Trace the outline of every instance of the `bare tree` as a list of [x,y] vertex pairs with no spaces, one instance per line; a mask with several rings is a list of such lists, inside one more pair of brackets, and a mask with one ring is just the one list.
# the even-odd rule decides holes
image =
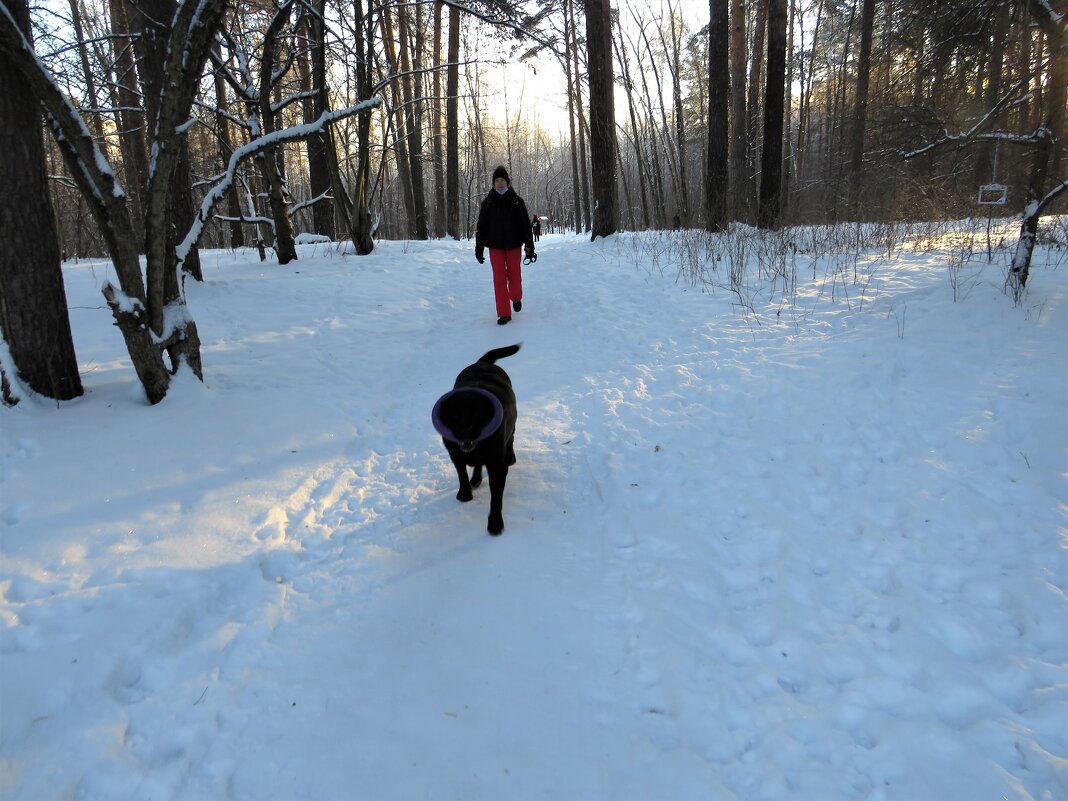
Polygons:
[[729,33],[728,0],[710,0],[709,49],[708,80],[709,84],[708,139],[706,158],[705,189],[705,219],[707,229],[712,231],[724,229],[727,223],[729,136],[728,122],[730,85],[729,80]]
[[617,146],[614,109],[614,82],[612,60],[612,24],[609,0],[586,0],[585,7],[590,95],[590,142],[591,168],[597,179],[593,185],[594,217],[591,238],[610,235],[618,229]]
[[778,223],[781,204],[785,84],[787,15],[786,0],[768,0],[768,46],[766,88],[764,98],[764,122],[758,219],[761,228],[774,228]]
[[[0,159],[0,186],[19,190],[0,192],[0,226],[6,239],[0,250],[0,333],[7,344],[17,377],[36,393],[58,400],[68,400],[83,394],[68,316],[61,266],[61,255],[49,193],[39,107],[30,88],[21,78],[18,68],[0,46],[0,81],[6,88],[0,95],[0,126],[6,151]],[[4,18],[17,27],[28,42],[30,31],[27,0],[0,0]],[[10,388],[10,377],[4,374],[3,402],[11,403],[17,400]]]
[[850,146],[850,210],[853,217],[858,218],[861,212],[860,205],[862,189],[865,128],[867,123],[872,44],[875,14],[875,0],[862,0],[860,50],[857,63],[856,88],[854,100],[854,115]]

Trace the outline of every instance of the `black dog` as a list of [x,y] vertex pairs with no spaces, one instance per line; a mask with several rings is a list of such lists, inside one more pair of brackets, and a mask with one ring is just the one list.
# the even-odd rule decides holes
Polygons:
[[[472,488],[481,485],[483,464],[487,469],[491,494],[488,530],[491,535],[499,535],[504,527],[502,504],[508,469],[516,461],[513,444],[517,413],[515,396],[508,374],[494,362],[519,352],[520,344],[489,351],[475,363],[463,369],[457,377],[453,390],[441,397],[434,406],[432,418],[435,428],[442,436],[446,448],[459,476],[460,487],[456,497],[461,503],[473,500]],[[468,478],[467,466],[473,466],[473,474]]]

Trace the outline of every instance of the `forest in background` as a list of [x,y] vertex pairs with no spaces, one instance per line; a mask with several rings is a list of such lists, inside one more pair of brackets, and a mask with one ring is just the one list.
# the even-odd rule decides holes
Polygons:
[[[291,262],[299,235],[350,241],[359,255],[373,251],[375,239],[469,238],[493,166],[504,163],[545,227],[606,235],[615,231],[678,228],[725,232],[736,222],[773,230],[795,224],[946,219],[994,212],[1024,219],[1010,282],[1017,300],[1024,287],[1040,214],[1049,213],[1065,190],[1066,0],[949,0],[933,6],[913,0],[653,0],[491,0],[370,3],[366,0],[47,0],[0,0],[0,130],[5,131],[0,183],[14,188],[0,204],[8,245],[0,259],[5,389],[10,371],[50,398],[81,394],[70,340],[59,262],[70,257],[108,255],[118,278],[103,290],[150,402],[161,400],[180,363],[200,374],[199,338],[181,287],[186,278],[200,279],[198,247],[258,247],[262,259]],[[532,108],[491,78],[501,61],[551,63],[563,76],[560,94],[567,130],[544,130]]]
[[[249,110],[260,92],[271,97],[271,129],[315,121],[324,109],[349,107],[375,90],[384,102],[369,121],[368,154],[361,155],[357,118],[340,121],[324,134],[280,145],[274,159],[294,230],[344,238],[361,157],[370,161],[369,203],[380,237],[421,238],[446,234],[445,139],[454,124],[458,150],[458,237],[468,237],[495,164],[507,164],[530,205],[559,227],[591,229],[589,125],[584,5],[567,0],[449,4],[432,2],[369,4],[315,0],[307,3],[235,3],[230,7],[200,86],[187,136],[189,193],[198,201],[233,153],[268,124]],[[1055,53],[1025,3],[994,0],[955,2],[790,0],[787,17],[782,224],[950,218],[977,214],[979,187],[997,183],[1006,186],[1006,213],[1022,210]],[[685,0],[623,0],[612,8],[618,148],[619,226],[631,230],[672,227],[677,213],[682,227],[702,227],[709,124],[709,7]],[[138,19],[147,3],[127,0],[60,0],[33,10],[36,50],[80,110],[130,193],[147,182],[143,62],[138,57]],[[729,0],[729,218],[755,223],[764,129],[769,1]],[[532,113],[482,77],[487,56],[552,60],[563,70],[569,131],[548,131],[534,124]],[[206,227],[201,245],[214,247],[273,242],[270,177],[262,159],[243,168],[225,209]],[[69,255],[102,255],[101,238],[54,145],[49,148],[49,173],[64,249]],[[904,156],[949,136],[957,139],[922,156]],[[445,107],[451,98],[460,108],[448,121]],[[261,81],[265,55],[271,62],[269,79]],[[161,2],[160,12],[173,13],[173,3]]]

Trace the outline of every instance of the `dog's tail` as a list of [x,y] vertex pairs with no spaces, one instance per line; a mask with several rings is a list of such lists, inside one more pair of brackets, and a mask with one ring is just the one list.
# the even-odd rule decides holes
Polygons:
[[495,349],[488,352],[478,359],[478,363],[495,363],[497,360],[511,356],[520,350],[522,343],[518,343],[510,346]]

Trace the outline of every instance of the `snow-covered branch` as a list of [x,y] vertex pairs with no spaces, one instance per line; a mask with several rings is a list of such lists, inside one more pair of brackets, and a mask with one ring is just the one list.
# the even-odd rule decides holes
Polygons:
[[904,160],[912,159],[938,149],[943,146],[951,144],[965,144],[977,141],[995,141],[1015,145],[1036,145],[1050,136],[1049,130],[1043,127],[1029,134],[1017,134],[1009,132],[997,131],[981,134],[950,134],[944,131],[939,138],[916,150],[900,152],[900,157]]
[[327,125],[360,113],[368,113],[382,104],[381,98],[375,96],[359,103],[339,110],[325,112],[315,121],[286,128],[269,133],[252,140],[234,151],[229,160],[228,167],[221,181],[208,191],[191,228],[177,248],[179,268],[199,239],[207,222],[212,217],[212,211],[233,184],[239,165],[247,159],[263,151],[286,142],[303,140],[324,130]]

